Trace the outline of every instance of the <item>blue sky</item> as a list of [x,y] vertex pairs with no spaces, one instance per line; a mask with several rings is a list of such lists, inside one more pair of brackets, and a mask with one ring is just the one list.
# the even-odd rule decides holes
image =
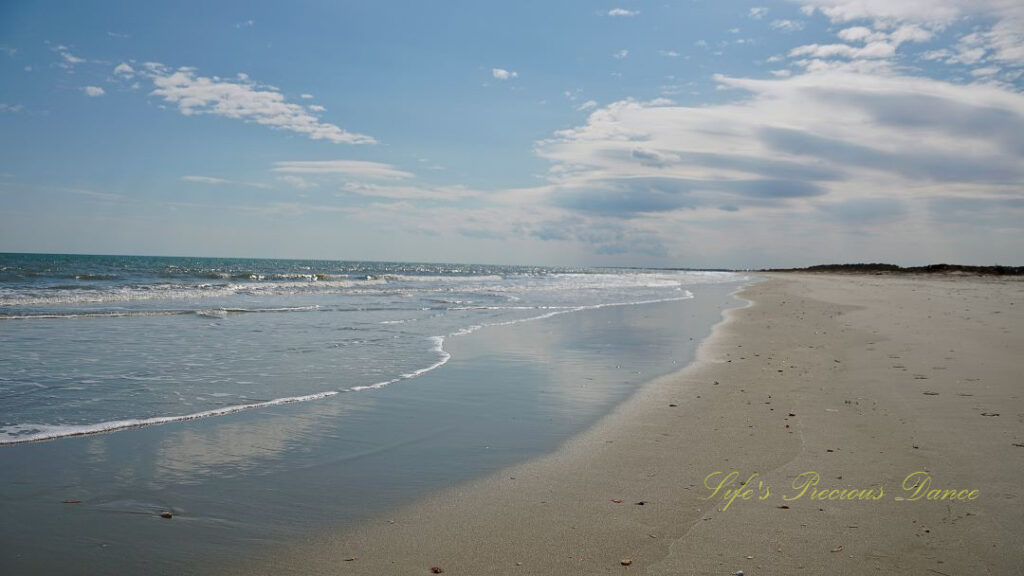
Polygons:
[[1006,0],[811,0],[756,2],[622,0],[617,2],[175,2],[7,2],[0,6],[0,251],[65,252],[566,264],[755,267],[848,261],[1018,263],[1024,248],[1024,5]]

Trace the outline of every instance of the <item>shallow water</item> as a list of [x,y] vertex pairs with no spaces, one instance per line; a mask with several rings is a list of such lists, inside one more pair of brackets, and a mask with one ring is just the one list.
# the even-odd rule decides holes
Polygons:
[[[311,387],[286,390],[304,393],[328,380],[337,394],[314,401],[266,406],[219,416],[39,442],[0,446],[0,498],[4,519],[0,526],[0,573],[74,573],[89,572],[214,573],[239,559],[326,528],[343,528],[441,488],[553,450],[568,437],[586,428],[651,378],[684,366],[725,307],[737,305],[730,295],[742,277],[716,283],[686,285],[693,297],[630,305],[596,306],[579,301],[553,315],[530,307],[519,317],[460,318],[447,326],[442,351],[421,344],[422,357],[396,368],[367,356],[368,383],[384,382],[451,356],[439,367],[381,387],[352,390],[362,384],[342,377],[320,346],[344,325],[330,313],[241,314],[214,320],[178,315],[201,324],[183,346],[214,358],[217,346],[272,356],[258,361],[270,381],[282,362],[290,363],[288,371]],[[43,339],[37,349],[42,356],[70,354],[63,344],[85,339],[82,319],[0,321],[0,332],[11,342],[10,326],[73,326],[58,346]],[[167,374],[189,373],[189,364],[169,351],[151,355],[168,363]],[[107,339],[122,320],[102,318],[102,336]],[[279,392],[267,389],[246,399],[263,400]],[[245,363],[213,373],[245,373]],[[127,398],[122,406],[131,416],[139,407]],[[158,516],[164,508],[176,514],[170,521]],[[274,383],[243,376],[269,389]],[[138,352],[121,347],[129,359]],[[269,330],[282,336],[262,339]],[[122,330],[138,331],[139,323]]]

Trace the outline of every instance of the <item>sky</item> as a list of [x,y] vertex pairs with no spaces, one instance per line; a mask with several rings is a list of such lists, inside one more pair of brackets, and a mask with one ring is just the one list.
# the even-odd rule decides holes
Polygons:
[[784,0],[769,2],[678,0],[439,2],[33,2],[10,0],[0,3],[0,251],[574,265],[759,268],[846,262],[1024,264],[1024,3],[1017,0]]

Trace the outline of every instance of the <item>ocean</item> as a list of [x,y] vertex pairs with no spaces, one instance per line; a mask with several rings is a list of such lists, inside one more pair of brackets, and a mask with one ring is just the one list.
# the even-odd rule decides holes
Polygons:
[[0,572],[146,571],[150,573],[215,572],[240,554],[365,520],[435,490],[550,451],[612,409],[646,381],[684,366],[724,309],[739,304],[730,295],[750,278],[736,273],[661,270],[251,259],[0,254],[0,502],[6,518],[0,526]]

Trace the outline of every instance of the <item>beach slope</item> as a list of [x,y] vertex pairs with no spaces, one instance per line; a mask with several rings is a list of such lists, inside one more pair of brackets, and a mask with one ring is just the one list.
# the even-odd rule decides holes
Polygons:
[[434,567],[446,574],[735,574],[1024,574],[1024,423],[1024,364],[1024,282],[997,278],[770,274],[741,293],[752,305],[731,310],[700,349],[697,362],[681,371],[650,383],[601,422],[550,455],[450,489],[349,532],[329,534],[272,553],[240,569],[271,574],[429,574]]

